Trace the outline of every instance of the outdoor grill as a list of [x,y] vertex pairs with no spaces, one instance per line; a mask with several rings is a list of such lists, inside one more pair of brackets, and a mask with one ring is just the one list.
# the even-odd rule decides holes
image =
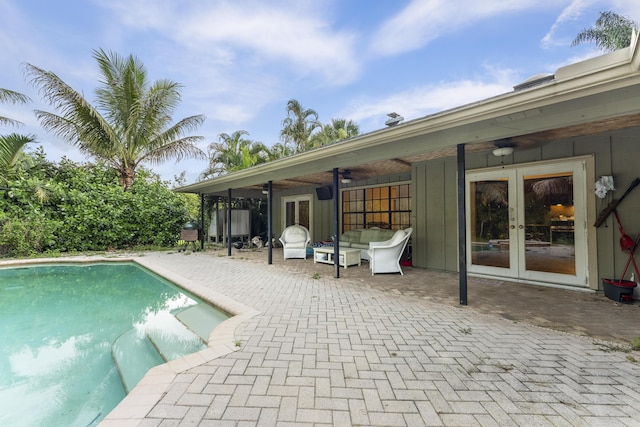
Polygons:
[[200,227],[198,223],[190,221],[183,225],[180,236],[180,239],[185,242],[182,247],[179,251],[186,251],[189,244],[193,244],[193,250],[196,251],[198,250],[196,242],[200,239]]

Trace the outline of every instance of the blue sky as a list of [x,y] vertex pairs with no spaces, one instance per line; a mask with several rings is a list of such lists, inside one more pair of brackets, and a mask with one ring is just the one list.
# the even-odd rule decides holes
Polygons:
[[[317,111],[321,122],[328,123],[333,118],[353,119],[365,133],[384,127],[387,113],[396,112],[409,120],[511,91],[514,85],[537,73],[553,73],[558,67],[597,55],[593,45],[569,46],[576,34],[594,23],[600,11],[612,10],[640,22],[639,0],[405,0],[228,0],[0,0],[0,86],[27,94],[34,100],[26,107],[0,105],[0,114],[25,122],[21,132],[35,134],[51,161],[66,156],[77,161],[87,160],[72,146],[57,140],[38,126],[32,109],[52,110],[24,80],[21,64],[29,63],[54,72],[91,101],[100,75],[91,51],[99,48],[137,57],[146,65],[151,79],[167,78],[181,83],[183,100],[173,120],[201,113],[208,118],[196,134],[206,137],[200,145],[203,150],[221,134],[245,129],[249,138],[270,145],[278,141],[287,101],[292,98]],[[181,161],[151,167],[167,180],[185,170],[191,183],[206,166],[206,161]]]

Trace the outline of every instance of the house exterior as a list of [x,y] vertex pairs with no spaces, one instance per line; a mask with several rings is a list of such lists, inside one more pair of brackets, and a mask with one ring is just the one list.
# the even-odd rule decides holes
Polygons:
[[[585,290],[601,290],[601,278],[620,278],[626,266],[626,279],[634,270],[628,252],[621,251],[619,228],[612,214],[599,228],[593,225],[599,213],[613,198],[618,199],[640,172],[640,55],[637,37],[628,48],[560,68],[554,74],[533,77],[506,94],[413,120],[300,154],[183,187],[176,191],[231,197],[261,197],[264,184],[271,184],[272,234],[277,237],[287,224],[298,223],[308,226],[313,242],[333,238],[336,219],[340,234],[350,229],[371,227],[412,228],[411,250],[413,267],[456,272],[520,282]],[[631,191],[616,211],[626,232],[635,238],[640,232],[640,190]],[[601,199],[596,196],[593,184],[602,176],[613,176],[616,188]],[[320,201],[318,187],[329,187],[335,193],[337,183],[339,197]],[[351,172],[351,182],[341,183],[345,170]]]

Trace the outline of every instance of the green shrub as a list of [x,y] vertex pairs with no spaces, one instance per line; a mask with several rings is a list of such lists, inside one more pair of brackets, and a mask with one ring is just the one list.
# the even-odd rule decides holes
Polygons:
[[131,248],[137,246],[170,246],[175,244],[179,237],[181,226],[189,219],[187,198],[183,194],[173,193],[167,184],[150,172],[141,169],[131,191],[125,192],[120,186],[114,172],[103,164],[77,164],[64,158],[58,166],[40,159],[39,166],[18,174],[8,182],[8,190],[0,191],[0,256],[24,256],[45,252],[94,251]]
[[4,220],[1,224],[0,241],[0,256],[28,256],[54,249],[56,238],[56,232],[60,227],[60,222],[37,217],[23,219],[19,218],[12,218]]

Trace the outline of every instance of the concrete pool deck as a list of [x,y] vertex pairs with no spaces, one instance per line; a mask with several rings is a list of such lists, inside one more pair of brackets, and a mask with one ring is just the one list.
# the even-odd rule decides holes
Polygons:
[[286,260],[275,250],[273,266],[266,263],[266,252],[236,252],[230,259],[223,250],[192,253],[146,253],[135,261],[240,314],[212,333],[213,344],[205,351],[153,369],[100,426],[231,426],[378,425],[382,426],[541,425],[640,425],[640,351],[623,351],[630,340],[640,335],[640,308],[637,301],[630,305],[616,303],[596,294],[476,279],[469,280],[469,306],[458,305],[457,275],[405,268],[405,275],[369,275],[367,264],[340,270],[341,279],[333,279],[333,265],[313,264],[313,260]]

